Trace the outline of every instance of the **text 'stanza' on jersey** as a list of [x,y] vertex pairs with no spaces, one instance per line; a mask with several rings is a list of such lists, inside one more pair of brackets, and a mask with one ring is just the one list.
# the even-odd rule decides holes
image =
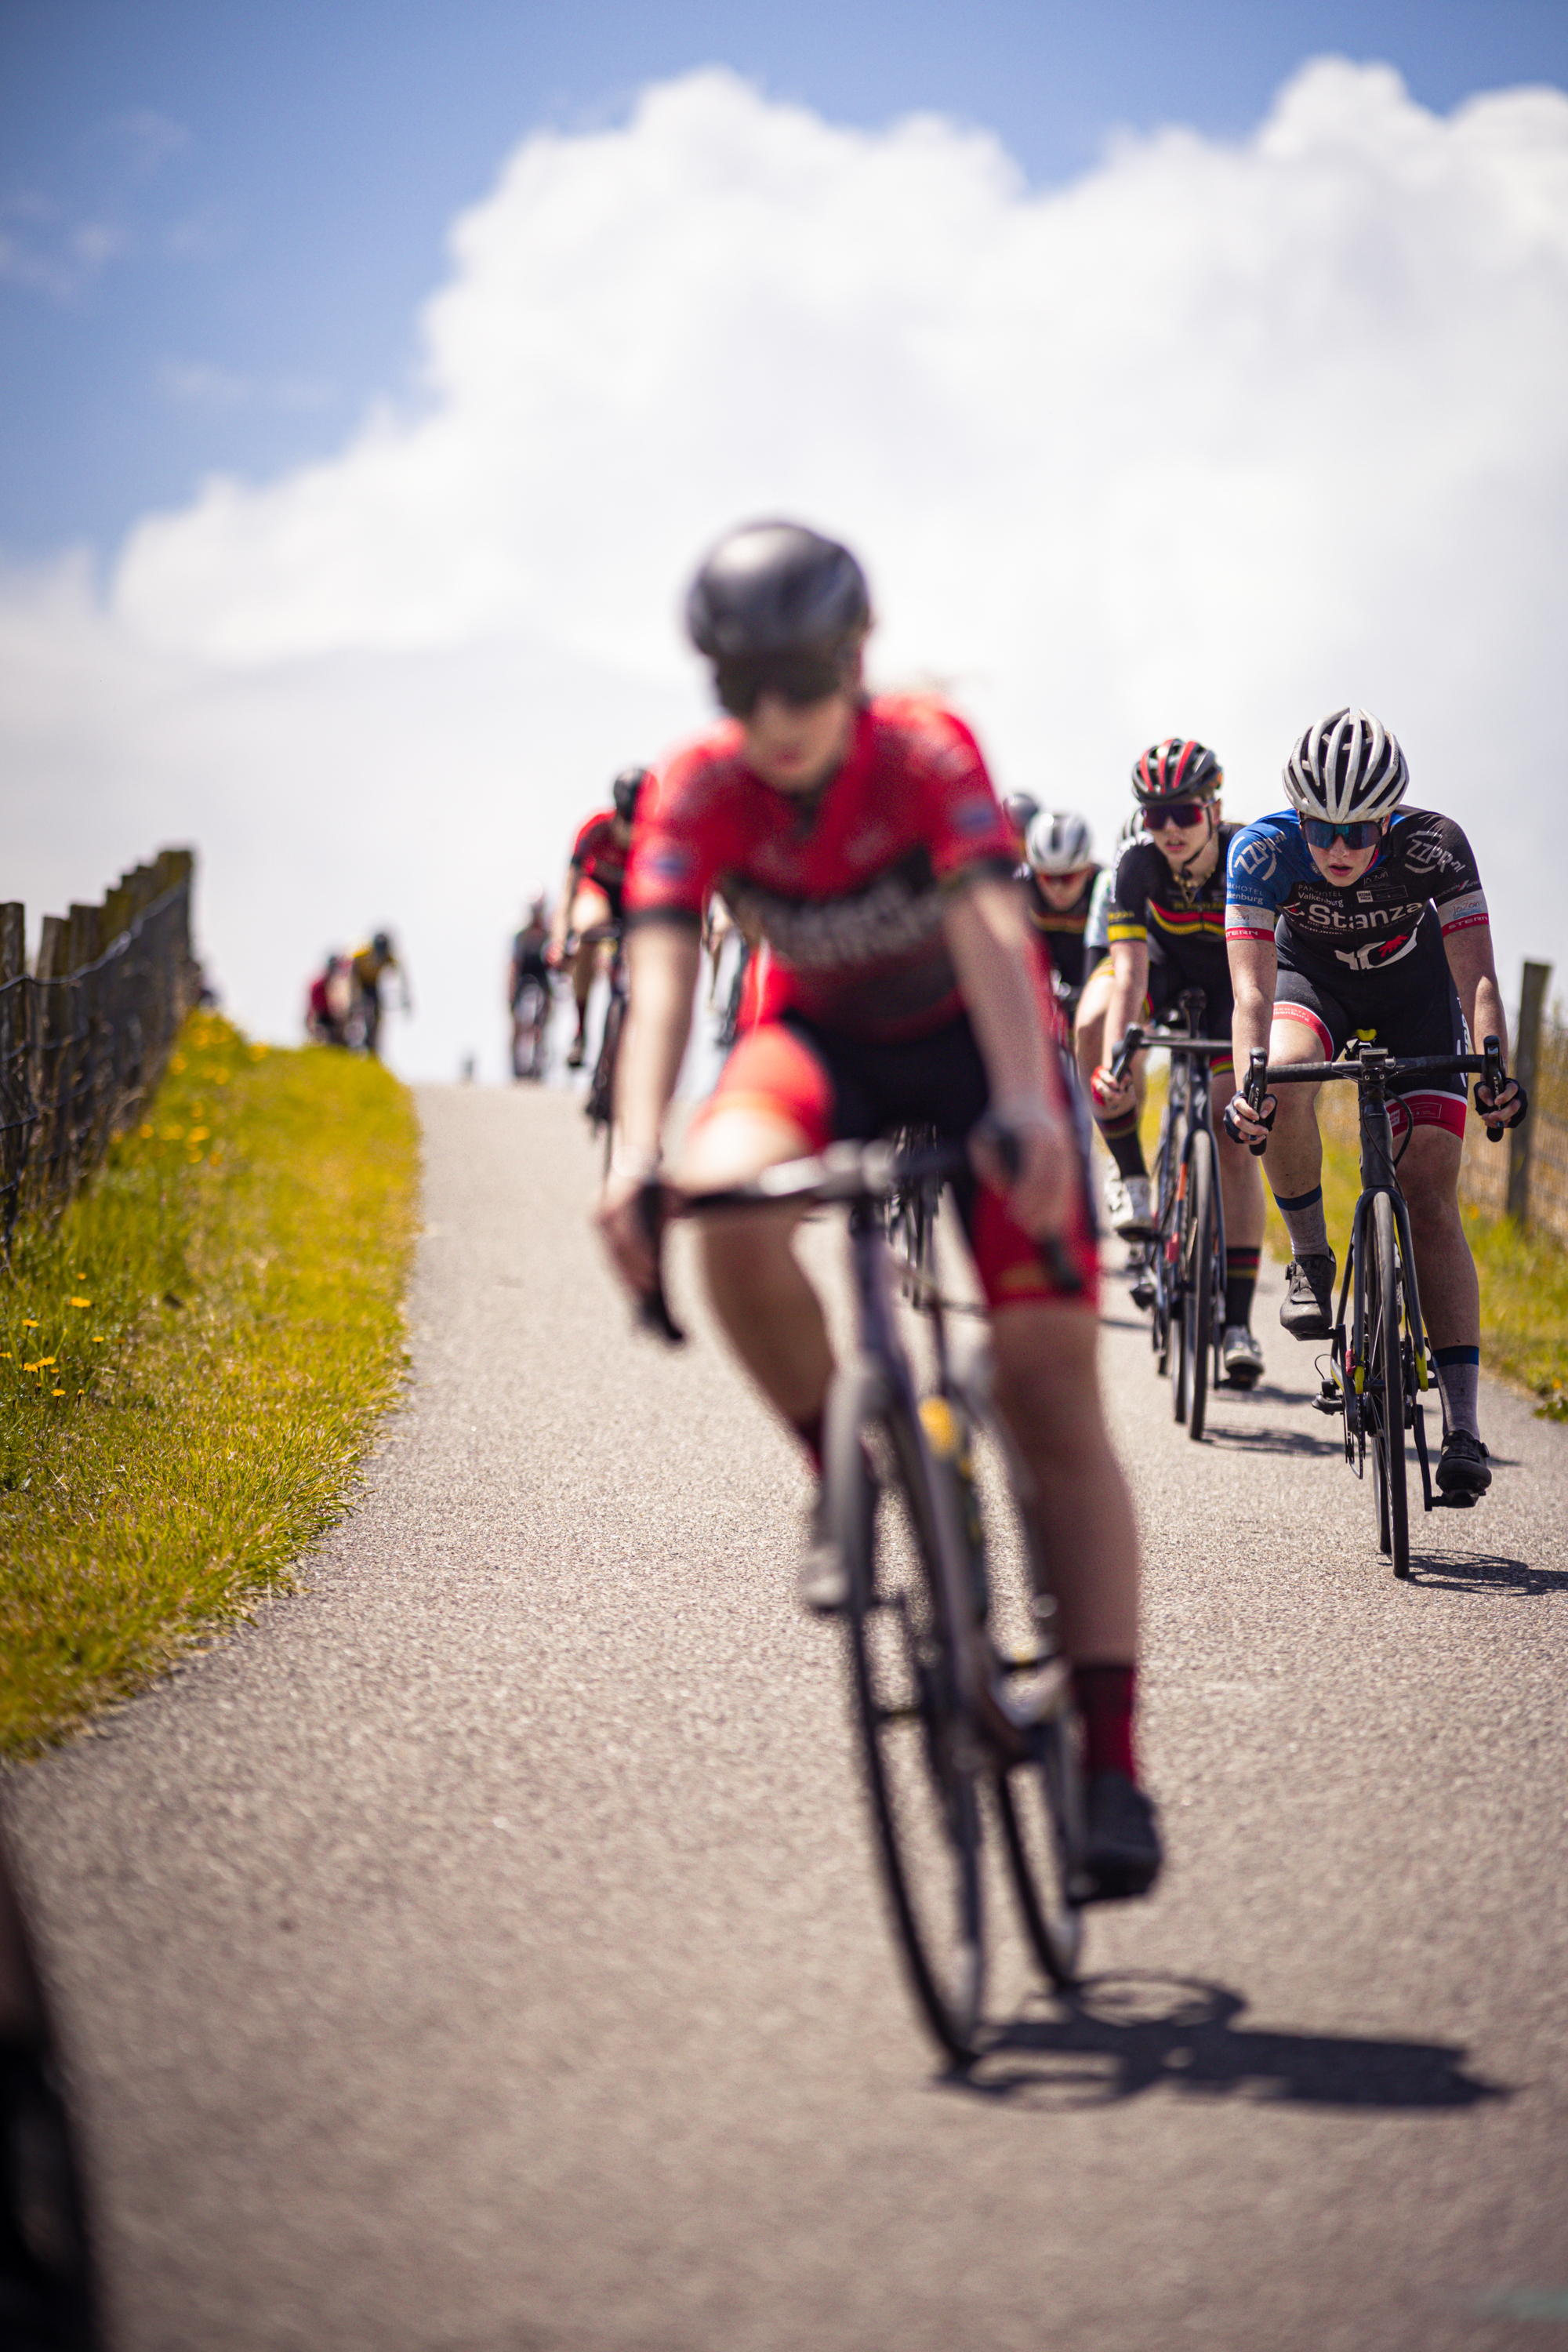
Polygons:
[[795,1009],[824,1026],[866,1039],[914,1036],[953,1017],[962,1003],[942,930],[946,892],[977,875],[1012,876],[1016,846],[973,734],[942,706],[915,698],[879,697],[859,707],[848,756],[820,793],[800,802],[764,784],[746,766],[742,729],[726,724],[679,754],[661,777],[657,805],[637,829],[626,893],[631,923],[676,919],[698,927],[710,895],[720,890],[744,935],[772,949],[768,1014]]
[[1453,821],[1434,812],[1403,808],[1395,814],[1373,865],[1354,884],[1337,887],[1318,872],[1293,810],[1279,811],[1241,828],[1230,846],[1226,923],[1227,939],[1274,939],[1278,924],[1287,929],[1292,951],[1345,971],[1373,971],[1410,955],[1429,916],[1445,934],[1490,921],[1474,855],[1465,834]]

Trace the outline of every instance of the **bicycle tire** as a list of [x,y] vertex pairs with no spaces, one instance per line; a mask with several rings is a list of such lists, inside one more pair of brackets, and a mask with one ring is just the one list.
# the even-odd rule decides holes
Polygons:
[[1193,1135],[1185,1206],[1185,1224],[1182,1248],[1184,1290],[1183,1306],[1187,1360],[1187,1427],[1190,1439],[1203,1439],[1214,1338],[1214,1262],[1217,1238],[1213,1139],[1201,1128]]
[[980,1777],[957,1700],[954,1643],[940,1556],[939,1510],[929,1457],[909,1409],[892,1397],[880,1367],[861,1362],[835,1375],[826,1417],[825,1473],[828,1525],[844,1551],[849,1581],[847,1633],[854,1707],[880,1872],[911,1990],[942,2050],[961,2062],[974,2055],[985,1977]]
[[1362,1354],[1370,1412],[1374,1487],[1380,1547],[1398,1578],[1409,1577],[1408,1505],[1405,1433],[1405,1390],[1397,1234],[1392,1202],[1387,1192],[1377,1192],[1372,1202],[1372,1258],[1363,1308],[1366,1345]]
[[[999,1755],[992,1785],[1013,1891],[1026,1938],[1047,1978],[1062,1990],[1077,1982],[1084,1919],[1073,1859],[1082,1844],[1082,1789],[1076,1722],[1065,1664],[1042,1632],[1055,1608],[1036,1599],[1048,1589],[1047,1531],[1022,1497],[1031,1485],[989,1400],[989,1381],[963,1383],[959,1391],[965,1425],[969,1507],[980,1533],[981,1557],[973,1588],[984,1594],[986,1632],[1005,1685],[1022,1696],[1032,1678],[1034,1721],[1023,1757]],[[938,1451],[933,1466],[940,1472],[950,1465]]]

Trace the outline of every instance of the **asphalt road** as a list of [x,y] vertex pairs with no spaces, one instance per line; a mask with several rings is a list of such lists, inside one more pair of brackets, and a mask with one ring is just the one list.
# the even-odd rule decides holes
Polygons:
[[802,1475],[704,1324],[679,1358],[634,1339],[584,1223],[593,1162],[565,1097],[436,1088],[425,1093],[428,1222],[413,1300],[416,1376],[351,1519],[258,1622],[63,1753],[15,1779],[6,1799],[52,1965],[83,2113],[121,2352],[773,2352],[1082,2349],[1086,2352],[1453,2352],[1568,2343],[1568,1437],[1493,1388],[1484,1400],[1498,1481],[1482,1508],[1416,1523],[1417,1574],[1397,1586],[1375,1554],[1369,1498],[1334,1457],[1337,1433],[1304,1408],[1310,1361],[1261,1307],[1268,1384],[1215,1407],[1212,1442],[1195,1447],[1173,1425],[1141,1325],[1111,1286],[1107,1375],[1148,1545],[1145,1752],[1173,1860],[1155,1900],[1094,1919],[1086,1995],[1068,2007],[1004,1969],[995,2053],[963,2083],[937,2068],[900,1981],[871,1864],[834,1632],[803,1621],[792,1599]]

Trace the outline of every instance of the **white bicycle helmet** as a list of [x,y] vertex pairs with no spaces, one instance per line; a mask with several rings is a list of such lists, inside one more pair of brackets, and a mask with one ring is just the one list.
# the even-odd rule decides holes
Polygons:
[[1035,872],[1053,876],[1065,875],[1089,866],[1093,861],[1091,835],[1087,822],[1079,814],[1059,811],[1041,811],[1029,821],[1026,836],[1026,853],[1028,865]]
[[1399,804],[1408,786],[1408,769],[1399,743],[1376,717],[1365,710],[1341,709],[1307,728],[1297,744],[1284,771],[1284,787],[1289,802],[1300,814],[1336,824],[1385,817]]

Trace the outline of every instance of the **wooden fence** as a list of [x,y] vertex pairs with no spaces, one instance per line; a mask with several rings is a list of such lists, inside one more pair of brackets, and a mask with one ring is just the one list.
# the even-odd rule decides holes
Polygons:
[[0,1243],[6,1247],[21,1211],[48,1214],[73,1192],[157,1084],[179,1025],[200,991],[200,974],[190,950],[194,853],[176,848],[124,876],[99,905],[73,905],[67,918],[45,917],[35,969],[26,969],[24,907],[0,903]]

